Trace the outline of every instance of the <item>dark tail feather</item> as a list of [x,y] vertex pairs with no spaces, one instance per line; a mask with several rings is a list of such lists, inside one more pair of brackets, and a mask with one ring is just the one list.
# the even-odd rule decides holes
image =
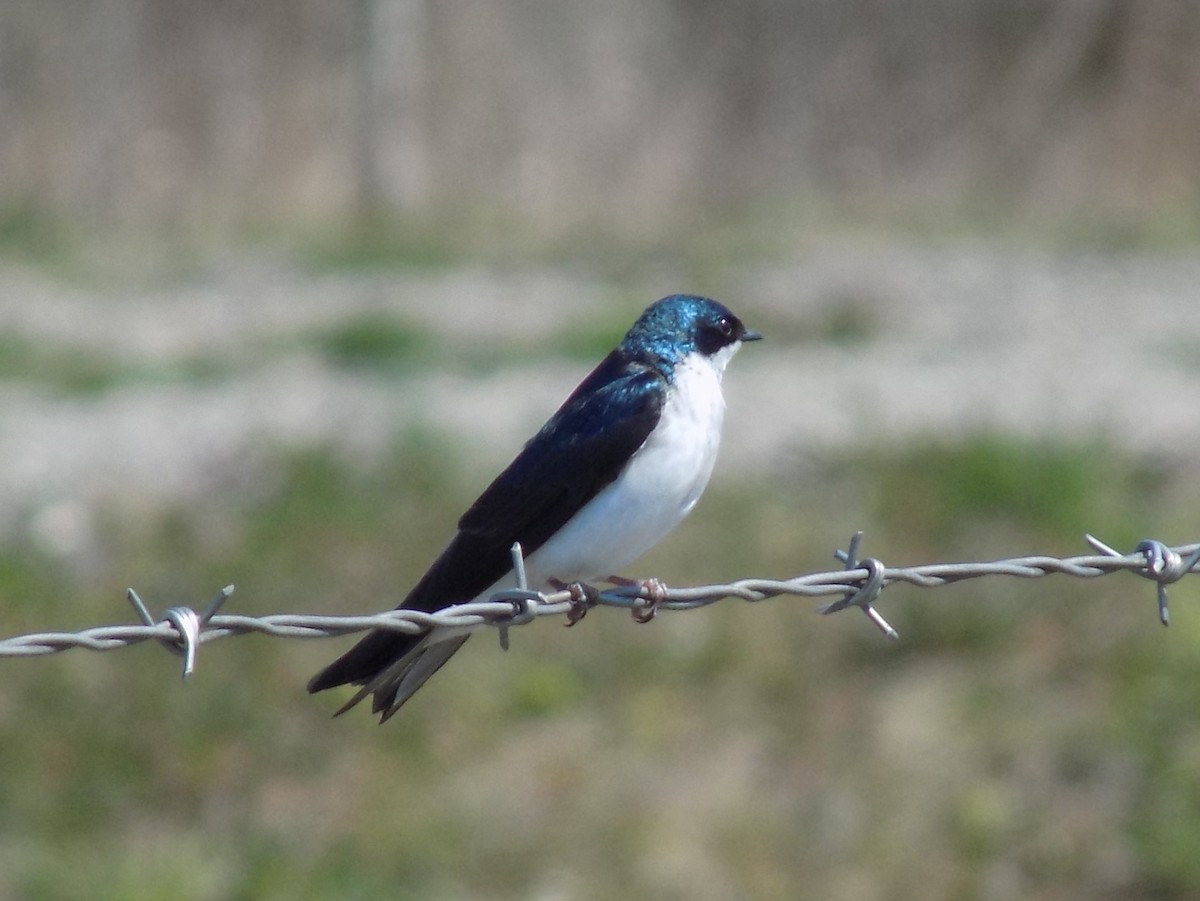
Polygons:
[[365,686],[363,692],[374,691],[375,697],[372,706],[373,712],[381,714],[380,723],[385,722],[398,712],[401,706],[458,651],[470,636],[464,635],[441,641],[431,645],[423,645],[411,652]]
[[411,636],[386,632],[371,632],[346,653],[314,676],[308,684],[308,692],[313,693],[344,684],[354,684],[364,686],[334,714],[339,715],[374,693],[373,712],[381,714],[380,722],[386,722],[465,642],[470,635],[462,635],[429,644],[427,635]]
[[384,631],[373,631],[364,637],[348,651],[312,677],[307,686],[308,693],[312,693],[347,684],[364,684],[416,646],[423,636]]

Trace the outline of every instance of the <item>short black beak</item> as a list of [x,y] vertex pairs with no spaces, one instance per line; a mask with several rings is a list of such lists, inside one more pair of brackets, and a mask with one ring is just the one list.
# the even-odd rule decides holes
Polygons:
[[747,330],[742,335],[740,339],[742,342],[757,341],[762,340],[763,337],[761,333],[756,331]]

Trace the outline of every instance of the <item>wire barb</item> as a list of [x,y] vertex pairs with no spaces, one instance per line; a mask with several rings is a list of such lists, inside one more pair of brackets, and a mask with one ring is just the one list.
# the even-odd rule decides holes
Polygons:
[[523,625],[532,621],[536,615],[533,605],[545,599],[541,593],[529,590],[522,547],[518,541],[510,548],[517,588],[504,591],[492,596],[490,600],[498,602],[506,601],[512,605],[512,613],[506,618],[499,618],[495,622],[499,635],[500,648],[507,653],[509,649],[509,625]]
[[182,677],[185,681],[195,669],[196,656],[204,628],[236,589],[232,583],[221,589],[210,602],[202,614],[189,607],[179,606],[168,608],[161,619],[156,622],[135,590],[131,587],[127,589],[126,597],[146,627],[155,628],[161,624],[168,624],[174,631],[174,636],[157,636],[160,643],[170,651],[184,658]]
[[889,639],[899,640],[899,634],[873,606],[874,601],[878,599],[886,582],[886,569],[883,563],[876,558],[857,559],[857,553],[864,532],[858,531],[852,537],[847,551],[837,550],[834,556],[843,562],[847,572],[854,571],[860,568],[867,572],[858,591],[847,592],[841,600],[830,603],[818,609],[820,613],[827,615],[854,606],[861,608],[871,622]]
[[[1159,620],[1164,627],[1169,626],[1169,610],[1166,586],[1174,583],[1193,570],[1200,561],[1200,548],[1182,552],[1176,550],[1155,539],[1146,539],[1137,544],[1131,558],[1142,555],[1144,563],[1135,573],[1156,583]],[[1088,533],[1085,538],[1091,546],[1105,555],[1125,559],[1121,553]]]

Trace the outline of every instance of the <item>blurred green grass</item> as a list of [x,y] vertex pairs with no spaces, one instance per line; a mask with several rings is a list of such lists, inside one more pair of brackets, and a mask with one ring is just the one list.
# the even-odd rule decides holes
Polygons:
[[[178,660],[153,647],[0,662],[0,898],[184,898],[708,898],[1193,897],[1200,889],[1200,722],[1194,717],[1200,631],[1190,580],[1175,587],[1172,629],[1157,626],[1151,584],[1116,575],[1099,581],[988,579],[930,591],[893,586],[880,604],[903,638],[890,645],[853,612],[823,620],[809,600],[728,603],[638,626],[616,610],[596,610],[570,631],[548,621],[514,631],[508,655],[489,633],[478,637],[397,718],[382,729],[361,709],[330,722],[338,698],[305,696],[305,679],[349,641],[296,642],[247,637],[204,646],[192,682],[180,685]],[[677,585],[833,568],[832,550],[864,527],[864,552],[894,564],[1082,552],[1084,530],[1124,548],[1140,537],[1193,540],[1196,491],[1182,472],[1116,454],[1100,443],[1056,446],[988,435],[797,459],[755,479],[720,473],[693,517],[637,568]],[[5,634],[130,620],[117,579],[132,581],[152,604],[194,603],[230,580],[238,583],[231,612],[366,612],[394,604],[448,537],[455,518],[486,482],[453,444],[428,431],[402,435],[386,462],[364,472],[320,451],[281,457],[274,486],[234,514],[178,508],[140,519],[109,511],[107,577],[93,584],[71,578],[28,546],[0,549],[0,598]]]
[[87,394],[98,393],[111,387],[122,375],[122,369],[112,361],[75,350],[55,348],[11,334],[0,336],[0,380],[18,379],[34,382],[64,394]]
[[106,353],[101,353],[63,343],[46,343],[11,333],[0,335],[0,382],[22,383],[57,396],[93,397],[136,382],[187,382],[193,385],[227,376],[232,364],[201,355],[169,361],[125,361]]

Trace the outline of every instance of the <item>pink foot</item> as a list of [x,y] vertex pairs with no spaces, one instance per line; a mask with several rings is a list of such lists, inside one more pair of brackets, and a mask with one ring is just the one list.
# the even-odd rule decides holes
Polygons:
[[556,579],[549,579],[548,582],[556,591],[567,590],[570,594],[569,602],[571,606],[564,626],[569,627],[573,626],[585,617],[589,609],[598,603],[599,590],[594,587],[580,582],[564,583]]
[[650,622],[656,615],[660,606],[667,598],[667,586],[657,578],[636,580],[625,577],[611,575],[605,580],[612,584],[627,587],[636,587],[641,595],[645,596],[648,600],[644,605],[631,608],[631,615],[636,622],[643,624]]

